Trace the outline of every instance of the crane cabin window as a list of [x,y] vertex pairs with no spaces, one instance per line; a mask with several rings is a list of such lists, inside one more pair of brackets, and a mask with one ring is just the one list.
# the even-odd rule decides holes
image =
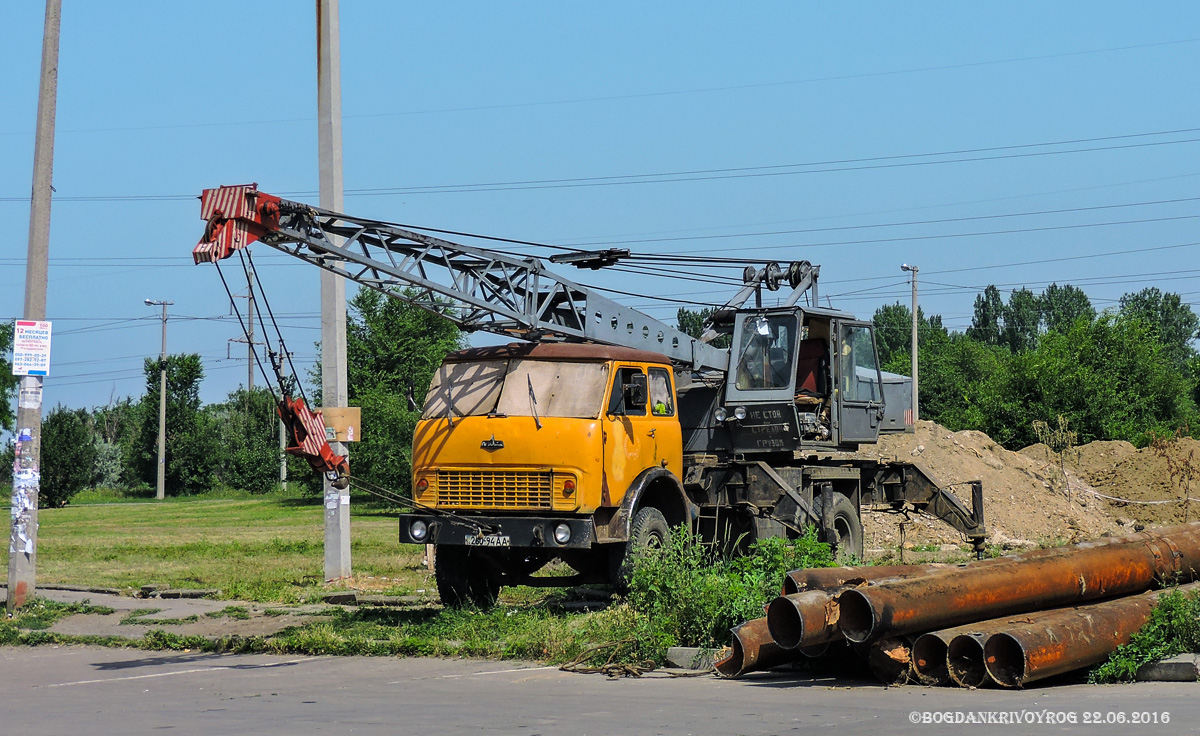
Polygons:
[[672,416],[676,413],[671,390],[670,376],[667,370],[659,368],[649,368],[649,388],[651,412],[653,416]]
[[796,319],[790,315],[746,315],[743,322],[736,366],[736,388],[740,390],[758,390],[787,388],[790,384],[793,371],[793,360],[796,337]]
[[877,402],[881,400],[880,378],[872,332],[867,327],[848,326],[843,328],[841,345],[842,371],[842,389],[845,400],[851,402]]

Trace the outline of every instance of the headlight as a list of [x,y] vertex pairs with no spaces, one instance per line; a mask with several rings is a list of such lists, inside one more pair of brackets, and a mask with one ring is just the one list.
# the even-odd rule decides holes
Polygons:
[[560,544],[565,544],[570,541],[571,535],[571,530],[569,525],[565,523],[559,523],[554,530],[554,537],[556,542]]
[[728,417],[728,413],[724,407],[718,407],[714,412],[714,417],[717,422],[724,422]]
[[428,531],[427,524],[423,521],[418,519],[413,521],[410,526],[410,535],[413,540],[420,542],[426,538]]
[[744,406],[739,406],[734,409],[734,418],[740,421],[745,419],[747,415],[747,412]]

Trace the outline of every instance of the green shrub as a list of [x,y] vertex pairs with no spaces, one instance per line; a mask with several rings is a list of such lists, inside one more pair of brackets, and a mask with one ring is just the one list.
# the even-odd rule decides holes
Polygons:
[[629,622],[630,634],[638,640],[646,657],[659,661],[669,646],[721,646],[731,642],[730,629],[746,621],[764,616],[765,605],[779,595],[786,572],[796,568],[832,566],[833,557],[829,546],[817,541],[814,530],[791,542],[777,537],[752,543],[749,554],[738,557],[717,557],[695,535],[687,532],[676,533],[666,548],[648,550],[635,559],[627,599],[633,615]]
[[1187,652],[1200,652],[1200,593],[1194,592],[1186,594],[1176,588],[1160,597],[1147,622],[1132,638],[1129,643],[1118,648],[1107,661],[1095,668],[1090,674],[1090,681],[1096,683],[1131,681],[1136,675],[1139,668],[1146,664]]

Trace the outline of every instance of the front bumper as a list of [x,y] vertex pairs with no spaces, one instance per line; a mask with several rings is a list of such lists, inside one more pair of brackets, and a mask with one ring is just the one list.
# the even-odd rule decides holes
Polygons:
[[[509,543],[501,548],[530,549],[589,549],[597,542],[595,528],[592,517],[489,516],[459,514],[464,520],[426,513],[412,513],[399,515],[399,539],[400,543],[451,545],[466,546],[468,537],[475,538],[481,536],[478,527],[466,521],[475,522],[489,530],[486,536],[508,537]],[[571,531],[569,540],[563,545],[555,541],[554,532],[559,524],[567,524]],[[418,540],[411,536],[412,523],[419,520],[426,525],[428,532],[424,539]]]

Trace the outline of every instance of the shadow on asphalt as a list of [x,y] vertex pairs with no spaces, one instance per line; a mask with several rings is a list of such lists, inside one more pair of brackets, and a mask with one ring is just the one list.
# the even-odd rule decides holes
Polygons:
[[[212,665],[227,660],[236,660],[239,655],[204,653],[183,654],[161,657],[149,657],[118,661],[93,663],[93,667],[99,671],[118,671],[150,666],[179,665]],[[239,670],[252,670],[266,667],[275,668],[283,666],[294,666],[295,662],[266,662],[261,664],[248,663],[223,665],[230,669]]]

